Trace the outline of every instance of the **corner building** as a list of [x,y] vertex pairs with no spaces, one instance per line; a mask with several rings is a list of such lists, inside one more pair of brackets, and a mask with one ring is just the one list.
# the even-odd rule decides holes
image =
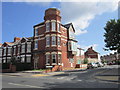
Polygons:
[[54,8],[50,8],[45,11],[44,22],[38,24],[34,26],[34,34],[33,39],[34,43],[33,56],[34,65],[34,69],[41,69],[50,67],[61,66],[64,68],[69,68],[77,66],[76,65],[76,64],[77,44],[76,46],[77,42],[75,39],[75,30],[72,23],[67,24],[65,25],[61,24],[61,20],[60,11],[58,9]]

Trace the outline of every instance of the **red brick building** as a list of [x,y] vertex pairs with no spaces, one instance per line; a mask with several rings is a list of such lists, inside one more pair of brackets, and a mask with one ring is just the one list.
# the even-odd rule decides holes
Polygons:
[[54,67],[59,66],[63,68],[72,68],[76,67],[76,64],[81,64],[83,59],[84,59],[84,54],[82,53],[81,55],[81,53],[83,49],[79,48],[77,48],[77,42],[75,38],[75,30],[72,23],[67,24],[63,25],[61,22],[61,19],[60,12],[58,9],[54,8],[50,8],[45,11],[44,21],[34,26],[34,33],[33,37],[25,38],[24,37],[22,38],[15,37],[13,42],[10,43],[8,42],[3,43],[1,48],[0,49],[0,58],[4,67],[3,68],[3,69],[8,67],[10,63],[11,58],[14,57],[17,62],[16,66],[17,68],[17,70],[38,69],[52,68]]
[[88,48],[88,49],[85,53],[85,58],[98,58],[98,52],[94,51],[92,47]]
[[34,68],[46,68],[50,66],[60,65],[64,68],[73,67],[75,67],[76,63],[76,59],[77,47],[77,42],[75,38],[75,30],[72,23],[71,23],[64,25],[61,22],[60,10],[54,8],[50,8],[45,11],[44,22],[38,24],[34,26],[34,51],[33,49],[34,57]]

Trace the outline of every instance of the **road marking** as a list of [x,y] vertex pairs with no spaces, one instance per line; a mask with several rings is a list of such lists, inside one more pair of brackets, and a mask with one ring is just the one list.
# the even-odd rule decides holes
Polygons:
[[81,80],[76,80],[79,81],[83,81]]
[[59,79],[63,79],[67,77],[59,77],[61,78],[56,78]]
[[49,75],[41,74],[36,74],[31,76],[36,77],[43,76],[47,76]]
[[7,84],[19,86],[24,86],[36,88],[45,88],[43,87],[34,86],[30,85],[26,85],[14,83],[9,83]]

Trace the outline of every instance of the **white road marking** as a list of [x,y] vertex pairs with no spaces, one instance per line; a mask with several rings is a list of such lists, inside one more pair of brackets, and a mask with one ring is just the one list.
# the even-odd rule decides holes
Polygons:
[[30,85],[26,85],[14,83],[7,83],[9,84],[19,86],[24,86],[36,88],[45,88],[43,87],[34,86]]
[[79,81],[83,81],[81,80],[76,80]]

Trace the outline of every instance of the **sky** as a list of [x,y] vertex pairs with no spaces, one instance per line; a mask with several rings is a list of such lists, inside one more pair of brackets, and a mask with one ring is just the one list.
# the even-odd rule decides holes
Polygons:
[[82,0],[78,2],[78,0],[74,0],[74,2],[71,0],[68,2],[66,2],[62,0],[55,2],[52,0],[48,0],[45,2],[37,2],[42,0],[18,0],[16,3],[16,0],[2,0],[2,6],[0,2],[0,5],[2,8],[2,11],[0,10],[2,14],[2,29],[0,32],[1,35],[0,36],[2,36],[0,39],[0,43],[8,42],[12,42],[15,36],[16,37],[29,37],[33,36],[33,26],[39,23],[44,21],[44,13],[46,9],[51,8],[58,8],[61,12],[62,21],[61,22],[62,24],[66,24],[72,22],[76,31],[76,38],[78,41],[78,47],[80,47],[86,50],[90,47],[93,46],[94,50],[95,50],[101,54],[99,55],[105,55],[109,53],[113,53],[115,51],[104,51],[103,48],[105,48],[105,44],[103,34],[104,36],[104,27],[108,20],[113,19],[118,19],[118,0],[103,0],[105,1],[99,0],[89,0],[89,2],[86,0],[82,1]]

